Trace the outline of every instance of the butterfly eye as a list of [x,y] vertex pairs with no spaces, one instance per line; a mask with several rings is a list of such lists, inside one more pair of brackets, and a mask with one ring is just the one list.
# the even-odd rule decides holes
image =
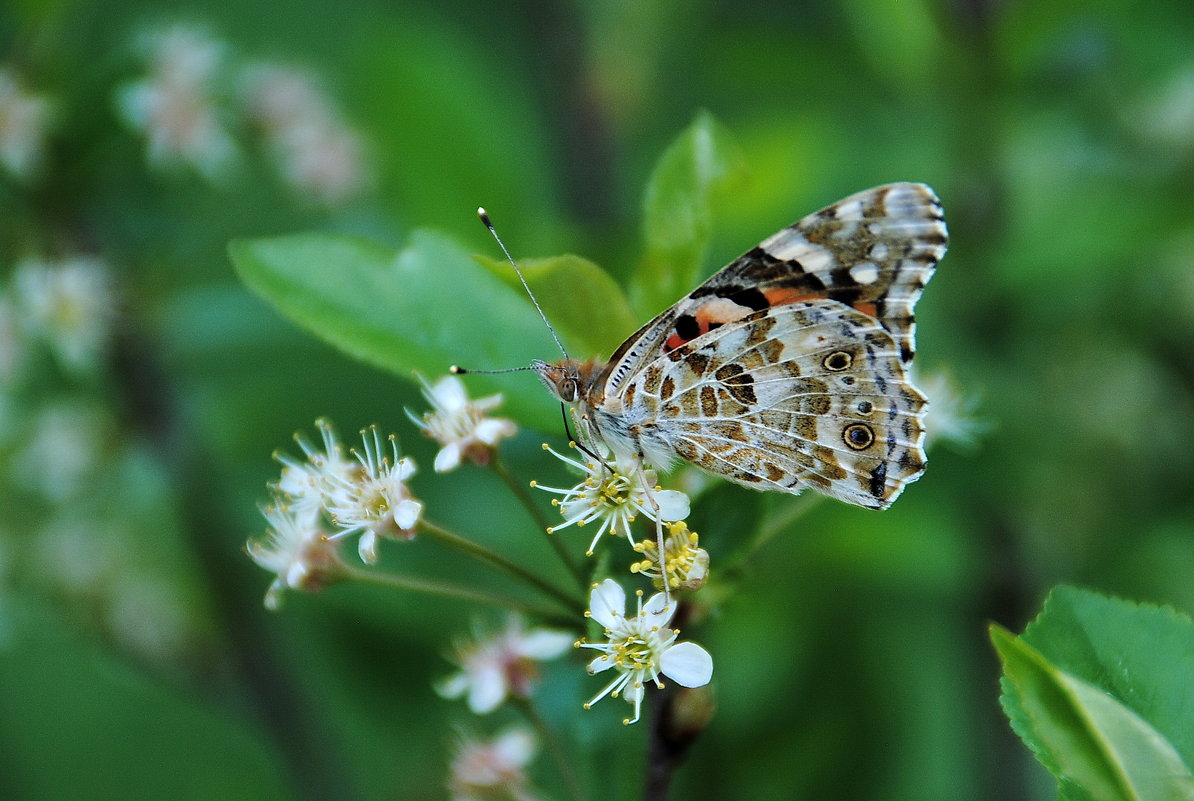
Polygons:
[[857,450],[863,450],[870,446],[874,441],[875,437],[873,431],[869,426],[862,424],[854,424],[846,427],[843,431],[843,439],[850,448]]
[[828,370],[834,372],[839,372],[847,369],[853,364],[853,356],[849,353],[845,351],[837,351],[827,355],[823,361],[823,366]]
[[577,380],[571,377],[568,377],[561,380],[558,386],[560,398],[564,401],[570,403],[576,402],[579,396],[579,392]]

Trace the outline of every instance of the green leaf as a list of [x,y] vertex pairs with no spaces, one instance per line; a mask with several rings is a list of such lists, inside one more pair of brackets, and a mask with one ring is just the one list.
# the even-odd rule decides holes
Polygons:
[[646,250],[643,261],[632,282],[632,299],[636,309],[644,317],[653,316],[680,298],[698,283],[712,227],[711,205],[714,195],[742,179],[745,173],[744,160],[730,140],[730,136],[708,112],[702,111],[666,150],[652,172],[644,196],[644,235]]
[[[355,237],[315,233],[231,242],[229,252],[242,280],[285,315],[349,355],[411,381],[411,371],[419,371],[432,380],[456,363],[478,370],[528,365],[534,357],[552,353],[554,346],[529,302],[477,263],[464,249],[442,234],[416,230],[405,247],[395,255],[380,246]],[[552,426],[559,417],[553,401],[530,376],[469,376],[471,394],[501,391],[507,396],[502,412],[529,426]]]
[[[639,326],[619,283],[593,262],[575,255],[566,254],[547,258],[520,260],[519,266],[549,320],[564,341],[572,356],[582,358],[595,356],[607,357]],[[508,262],[477,256],[477,260],[509,286],[520,293],[525,291]],[[544,354],[547,361],[555,356]]]
[[1004,705],[1015,731],[1061,783],[1067,798],[1089,798],[1097,801],[1189,801],[1194,795],[1194,777],[1171,744],[1144,719],[1096,686],[1058,669],[1037,650],[999,626],[991,625],[990,636],[1004,666]]
[[1194,621],[1170,609],[1111,598],[1073,587],[1057,587],[1048,595],[1042,614],[1026,628],[1023,638],[1062,670],[1104,689],[1156,727],[1177,749],[1188,764],[1194,764]]

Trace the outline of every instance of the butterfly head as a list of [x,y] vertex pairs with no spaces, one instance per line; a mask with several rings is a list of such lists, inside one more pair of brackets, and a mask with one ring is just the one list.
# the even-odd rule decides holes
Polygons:
[[582,393],[582,384],[581,369],[582,365],[570,359],[565,359],[553,364],[535,360],[531,365],[543,383],[551,393],[564,403],[573,404],[580,400]]

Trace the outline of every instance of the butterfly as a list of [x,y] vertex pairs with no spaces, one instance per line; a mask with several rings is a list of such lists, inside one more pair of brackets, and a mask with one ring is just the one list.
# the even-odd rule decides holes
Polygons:
[[608,360],[536,362],[531,366],[554,396],[572,407],[588,440],[606,445],[615,456],[635,458],[666,470],[679,459],[746,487],[796,494],[808,487],[845,502],[872,509],[886,509],[925,470],[924,423],[928,400],[910,382],[908,370],[915,351],[913,308],[947,248],[947,231],[940,202],[931,188],[919,183],[895,183],[861,191],[793,223],[736,259],[628,338]]

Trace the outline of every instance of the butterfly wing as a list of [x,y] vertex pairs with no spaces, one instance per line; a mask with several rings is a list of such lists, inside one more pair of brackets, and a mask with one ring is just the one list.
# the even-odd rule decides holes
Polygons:
[[897,344],[901,361],[909,362],[915,353],[913,308],[947,246],[947,232],[940,203],[932,189],[920,183],[896,183],[865,190],[839,201],[784,228],[720,270],[682,300],[637,331],[612,356],[596,390],[604,397],[616,397],[659,351],[671,351],[722,325],[739,320],[759,311],[818,298],[828,298],[854,308],[877,320]]
[[622,414],[650,439],[708,471],[753,488],[797,493],[809,486],[843,501],[870,508],[885,508],[925,469],[923,416],[927,401],[908,381],[899,346],[890,333],[873,318],[835,300],[809,300],[761,310],[702,335],[647,364],[626,386]]

